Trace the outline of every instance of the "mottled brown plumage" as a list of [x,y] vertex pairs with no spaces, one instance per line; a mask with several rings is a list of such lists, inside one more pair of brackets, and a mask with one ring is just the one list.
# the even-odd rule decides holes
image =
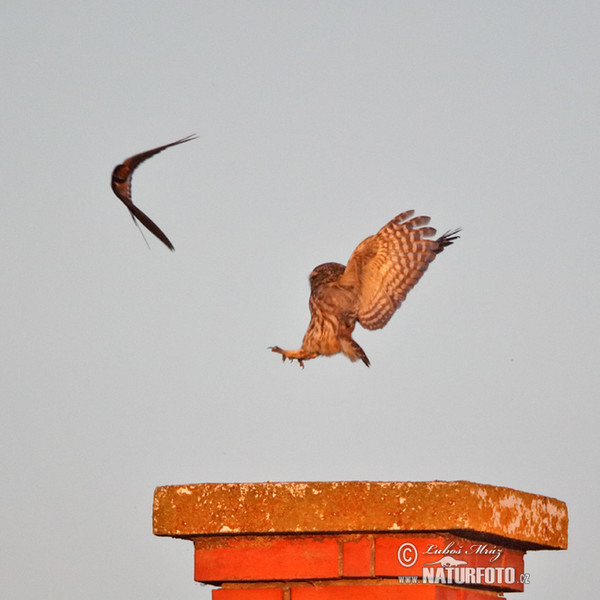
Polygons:
[[311,316],[309,326],[299,350],[284,350],[276,346],[269,348],[274,352],[281,354],[283,359],[297,360],[302,367],[304,361],[323,355],[328,356],[342,352],[353,361],[360,359],[369,367],[370,362],[362,348],[351,337],[357,321],[366,329],[378,329],[384,327],[437,255],[458,238],[459,229],[448,232],[436,239],[427,239],[436,235],[436,230],[428,225],[430,218],[425,216],[413,217],[415,211],[409,210],[395,217],[376,234],[367,238],[355,249],[346,266],[336,263],[327,263],[317,266],[310,275],[309,279],[311,291],[309,301]]
[[138,221],[141,223],[170,249],[174,251],[174,246],[158,226],[144,213],[136,206],[133,203],[131,196],[131,183],[134,170],[144,161],[167,148],[195,139],[196,135],[191,135],[182,139],[135,155],[127,159],[121,164],[116,166],[113,171],[111,181],[111,187],[116,196],[123,202],[128,209],[136,226]]

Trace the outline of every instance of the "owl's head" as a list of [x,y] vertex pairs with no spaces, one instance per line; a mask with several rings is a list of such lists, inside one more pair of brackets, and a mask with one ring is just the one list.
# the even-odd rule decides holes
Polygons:
[[336,281],[341,277],[345,270],[345,266],[341,264],[333,262],[329,262],[320,265],[314,268],[309,277],[310,288],[312,292],[322,285]]

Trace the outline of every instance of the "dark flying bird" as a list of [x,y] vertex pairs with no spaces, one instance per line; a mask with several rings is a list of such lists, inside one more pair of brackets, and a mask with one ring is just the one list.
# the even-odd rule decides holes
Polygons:
[[177,145],[191,140],[196,139],[197,135],[191,135],[182,139],[135,155],[126,159],[123,163],[116,166],[112,173],[111,186],[113,191],[129,210],[135,224],[138,225],[137,220],[141,223],[170,249],[174,251],[174,246],[160,228],[143,212],[138,207],[133,204],[131,197],[131,185],[133,173],[138,166],[147,159],[169,147]]
[[315,267],[309,278],[311,291],[309,301],[311,317],[308,329],[298,350],[285,350],[275,346],[271,350],[282,355],[283,360],[297,360],[302,367],[303,362],[321,355],[329,356],[342,352],[353,361],[360,359],[368,367],[370,362],[364,351],[351,336],[358,321],[365,329],[374,330],[384,327],[437,255],[457,239],[460,229],[450,231],[435,239],[431,239],[436,233],[435,229],[427,226],[430,220],[427,216],[414,216],[414,211],[410,210],[398,215],[375,234],[362,241],[354,251],[346,266],[338,263],[326,263]]

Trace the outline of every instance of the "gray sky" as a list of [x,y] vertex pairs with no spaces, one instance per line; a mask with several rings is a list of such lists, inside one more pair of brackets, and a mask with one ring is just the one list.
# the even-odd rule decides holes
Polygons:
[[[570,551],[528,553],[528,600],[583,596],[600,585],[598,570],[590,567],[598,536],[598,296],[600,281],[595,235],[600,221],[600,4],[592,2],[295,2],[258,1],[40,2],[8,2],[0,20],[2,159],[2,394],[2,593],[8,598],[210,599],[210,590],[193,582],[192,543],[154,537],[150,531],[153,487],[179,483],[284,480],[466,480],[506,486],[564,499],[570,511]],[[283,363],[266,347],[298,348],[308,323],[308,273],[322,261],[346,262],[356,244],[409,207],[429,216],[440,232],[462,225],[463,238],[439,257],[386,328],[354,335],[373,363],[370,370],[341,356],[310,361],[304,370]],[[133,198],[163,229],[177,248],[173,254],[148,233],[149,249],[110,187],[111,169],[129,155],[194,133],[200,138],[168,150],[143,164],[134,176]]]

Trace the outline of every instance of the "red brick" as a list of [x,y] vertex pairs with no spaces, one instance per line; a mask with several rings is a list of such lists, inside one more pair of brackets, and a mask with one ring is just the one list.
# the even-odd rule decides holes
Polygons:
[[236,538],[219,547],[202,547],[201,542],[197,542],[195,554],[195,580],[205,582],[257,581],[336,578],[338,574],[338,542],[333,536],[322,540],[291,537],[274,539],[253,536],[248,538]]
[[498,593],[454,587],[433,585],[346,585],[299,587],[291,589],[291,600],[488,600],[502,598]]
[[404,586],[380,585],[375,586],[361,585],[347,586],[317,586],[310,588],[292,588],[291,593],[291,600],[435,600],[435,589],[431,586],[408,585]]
[[447,586],[438,586],[436,593],[435,600],[503,600],[506,598],[501,593],[495,592],[490,592],[479,590],[475,590],[468,588],[462,588]]
[[514,584],[506,587],[506,589],[510,589],[513,591],[524,592],[524,587],[521,576],[524,572],[524,552],[506,549],[498,562],[501,562],[501,566],[506,567],[514,567],[516,574],[516,580]]
[[281,588],[237,588],[235,589],[217,589],[212,592],[212,596],[214,600],[282,600],[283,596],[283,592]]
[[366,536],[357,540],[342,542],[342,558],[343,562],[342,573],[342,577],[368,577],[372,575],[371,570],[371,556],[372,540]]

